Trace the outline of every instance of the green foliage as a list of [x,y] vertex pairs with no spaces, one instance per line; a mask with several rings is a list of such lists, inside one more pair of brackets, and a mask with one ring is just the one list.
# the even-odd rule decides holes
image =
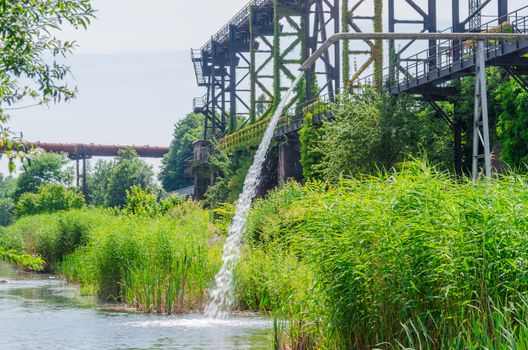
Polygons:
[[[13,0],[5,0],[0,3],[0,32],[1,44],[0,67],[0,123],[4,125],[8,118],[6,112],[22,103],[33,100],[35,104],[43,104],[52,101],[57,102],[73,98],[76,94],[76,88],[71,89],[65,81],[70,72],[69,67],[63,63],[63,58],[69,55],[76,46],[75,42],[61,40],[54,35],[66,24],[74,28],[87,28],[94,14],[94,10],[91,6],[89,0],[69,0],[55,1],[27,0],[23,1]],[[0,140],[5,148],[4,153],[8,154],[10,170],[14,170],[13,157],[18,157],[23,154],[12,140],[13,133],[3,125],[0,132]]]
[[128,190],[126,192],[126,202],[123,211],[125,214],[143,216],[156,216],[160,212],[161,208],[160,203],[159,203],[155,194],[145,191],[142,187],[138,186],[133,186]]
[[177,123],[173,135],[173,139],[170,146],[169,152],[163,159],[159,178],[165,191],[170,192],[188,186],[192,185],[192,180],[186,177],[184,172],[186,167],[186,163],[188,159],[193,157],[193,143],[203,137],[204,115],[191,113]]
[[215,175],[215,181],[214,185],[210,186],[204,196],[204,204],[210,208],[215,208],[226,203],[233,203],[237,199],[243,188],[245,177],[253,159],[253,152],[249,151],[238,151],[231,155],[231,156],[214,142],[209,162],[210,169]]
[[314,126],[306,125],[301,132],[301,159],[306,165],[306,174],[308,178],[326,178],[333,179],[344,176],[376,173],[380,169],[389,169],[410,156],[416,156],[431,153],[431,158],[434,163],[450,167],[452,163],[452,146],[449,140],[451,132],[447,124],[440,120],[434,120],[432,114],[418,101],[410,96],[393,97],[387,94],[381,94],[374,90],[367,90],[361,95],[344,95],[335,103],[328,106],[335,119],[324,122],[319,131]]
[[0,245],[0,260],[6,261],[15,264],[20,265],[27,268],[35,271],[39,271],[43,270],[44,262],[41,258],[35,257],[28,254],[23,254],[18,252],[14,250],[6,250]]
[[208,287],[220,263],[221,245],[208,246],[212,233],[207,213],[191,202],[178,209],[180,214],[157,219],[137,218],[131,216],[110,218],[106,225],[98,225],[91,231],[88,245],[66,258],[59,269],[71,280],[79,282],[83,291],[97,294],[106,299],[122,301],[145,312],[181,312],[201,307]]
[[79,209],[85,206],[85,202],[84,197],[73,190],[59,184],[42,184],[39,188],[37,193],[24,193],[19,199],[16,204],[15,210],[17,216],[33,215],[41,213],[49,213],[57,211],[75,209]]
[[321,175],[317,165],[321,163],[323,155],[318,147],[321,140],[321,132],[319,127],[313,123],[314,113],[308,112],[304,117],[302,126],[299,132],[299,139],[301,147],[300,149],[301,157],[301,163],[303,171],[303,177],[306,179],[310,179],[319,178]]
[[111,217],[106,211],[92,209],[90,210],[82,209],[84,210],[75,210],[65,211],[49,214],[41,214],[24,217],[18,220],[12,225],[0,232],[0,245],[8,249],[16,251],[22,251],[28,254],[42,257],[47,271],[53,271],[57,263],[61,261],[67,255],[87,243],[88,235],[95,225],[107,225]]
[[0,174],[0,198],[13,197],[17,184],[17,179],[10,177],[5,177],[1,172]]
[[106,198],[106,206],[111,207],[122,207],[126,202],[127,191],[133,186],[139,186],[145,189],[151,190],[154,186],[153,181],[154,174],[152,168],[137,156],[136,152],[132,149],[127,149],[118,151],[118,157],[114,166],[110,177],[108,181],[108,186]]
[[526,166],[528,163],[528,102],[528,94],[515,82],[511,80],[499,88],[496,100],[501,103],[502,109],[497,127],[498,134],[502,144],[503,148],[500,158],[510,165],[515,167]]
[[87,199],[90,204],[96,206],[104,206],[106,203],[106,199],[109,186],[110,180],[115,163],[114,161],[97,160],[93,169],[88,175],[87,179],[88,195]]
[[16,180],[10,177],[6,178],[0,172],[0,226],[6,226],[12,223],[13,217],[13,212],[15,204],[12,198],[14,192],[16,188]]
[[10,198],[0,198],[0,226],[7,226],[12,223],[13,219],[13,213],[15,206],[15,205],[14,201]]
[[341,96],[337,103],[330,105],[330,110],[334,117],[333,120],[323,123],[321,139],[319,143],[320,152],[323,156],[320,166],[321,170],[325,177],[336,178],[342,175],[350,175],[358,173],[368,173],[376,169],[380,164],[378,154],[382,136],[381,129],[382,120],[379,105],[382,98],[378,95],[374,93],[360,97],[356,95],[351,96],[347,94]]
[[36,153],[23,160],[22,171],[17,179],[16,186],[13,196],[16,200],[25,193],[36,193],[41,185],[56,183],[66,185],[70,185],[74,179],[73,168],[67,167],[68,160],[65,154],[46,153]]

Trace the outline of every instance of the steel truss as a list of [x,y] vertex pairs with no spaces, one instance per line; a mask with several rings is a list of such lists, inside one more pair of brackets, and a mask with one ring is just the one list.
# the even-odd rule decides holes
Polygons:
[[[278,105],[282,92],[286,90],[294,79],[298,65],[316,50],[320,44],[326,40],[328,36],[339,31],[340,15],[339,0],[253,0],[200,50],[192,50],[192,59],[194,64],[198,85],[206,87],[207,91],[205,95],[194,100],[194,111],[205,115],[204,139],[219,138],[235,128],[238,120],[243,117],[246,123],[252,123],[259,118],[269,115]],[[305,95],[297,98],[303,100],[311,100],[323,93],[333,97],[340,86],[340,50],[337,46],[323,55],[322,62],[306,75],[304,85],[297,90]],[[316,88],[317,76],[323,76],[321,86]]]
[[[369,40],[365,40],[361,48],[356,42],[353,49],[350,48],[350,42],[344,39],[342,48],[343,82],[344,86],[348,88],[353,88],[358,79],[372,66],[374,72],[373,81],[375,85],[381,87],[383,76],[383,42],[379,40],[375,41]],[[383,0],[365,1],[367,0],[342,0],[341,19],[342,24],[341,28],[341,32],[355,32],[359,33],[364,31],[383,32]],[[354,66],[352,72],[350,67],[351,59]]]

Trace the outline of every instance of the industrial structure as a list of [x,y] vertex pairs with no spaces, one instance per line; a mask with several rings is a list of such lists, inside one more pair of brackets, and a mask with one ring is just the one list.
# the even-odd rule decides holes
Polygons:
[[[316,52],[328,38],[337,33],[387,32],[440,33],[528,33],[528,6],[512,10],[508,0],[340,0],[252,0],[199,50],[191,50],[198,85],[205,88],[205,95],[194,100],[194,110],[205,115],[204,141],[215,137],[227,145],[240,145],[262,132],[262,122],[273,112],[281,98],[281,94],[292,81],[299,65]],[[343,40],[324,48],[315,64],[308,69],[302,82],[299,86],[296,100],[284,117],[275,135],[287,137],[290,147],[296,147],[296,131],[301,127],[304,114],[313,101],[332,101],[339,91],[354,92],[367,85],[383,88],[393,94],[407,93],[422,97],[453,130],[456,170],[462,173],[462,127],[460,116],[443,110],[437,101],[447,101],[456,104],[459,78],[475,73],[478,61],[475,42],[433,39],[427,41],[395,39],[389,40],[385,51],[383,39]],[[528,50],[528,42],[488,41],[483,42],[484,64],[488,66],[501,66],[527,90],[528,84],[522,76],[528,72],[528,59],[524,57]],[[438,7],[443,6],[443,19],[446,11],[450,11],[451,28],[439,28]],[[298,170],[286,171],[279,169],[283,175],[298,174]],[[285,159],[283,166],[292,167],[292,159]],[[473,129],[477,132],[482,125],[475,125]]]

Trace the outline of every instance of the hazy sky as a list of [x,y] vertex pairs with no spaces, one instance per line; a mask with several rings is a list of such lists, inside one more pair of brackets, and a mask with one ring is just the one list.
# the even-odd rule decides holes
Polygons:
[[[25,139],[31,141],[103,143],[107,144],[168,145],[171,139],[174,123],[192,110],[192,98],[204,94],[196,85],[189,53],[191,47],[199,48],[245,4],[248,0],[196,0],[192,1],[174,0],[94,0],[93,5],[98,10],[97,17],[87,31],[64,30],[65,38],[77,40],[79,47],[69,60],[79,92],[78,98],[69,103],[32,108],[13,112],[10,125],[13,130],[22,131]],[[447,16],[451,1],[439,0],[443,7],[439,8],[441,26],[450,26]],[[510,0],[511,9],[519,7],[526,0]],[[411,13],[410,8],[400,0],[401,13]]]

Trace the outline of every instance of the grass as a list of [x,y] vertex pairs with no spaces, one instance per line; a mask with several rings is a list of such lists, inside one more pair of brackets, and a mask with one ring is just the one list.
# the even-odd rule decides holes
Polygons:
[[[259,216],[248,235],[260,239],[268,249],[272,246],[282,250],[281,258],[294,256],[310,277],[290,295],[282,298],[274,313],[278,319],[288,321],[288,327],[277,327],[279,347],[287,348],[360,349],[375,348],[458,349],[487,347],[493,349],[509,348],[514,343],[521,349],[526,342],[526,306],[528,284],[528,177],[511,175],[495,181],[485,181],[475,184],[470,181],[459,183],[448,174],[437,172],[426,165],[414,162],[405,164],[399,170],[360,180],[342,180],[336,185],[315,182],[295,190],[296,201],[290,201],[292,186],[272,194],[270,200],[278,210],[270,210],[269,203],[256,204],[254,215]],[[281,285],[274,279],[288,280],[275,272],[258,284]],[[278,257],[271,265],[282,263]]]
[[0,239],[4,246],[25,251],[43,257],[49,270],[63,275],[71,282],[79,284],[82,292],[97,295],[105,300],[125,303],[142,311],[170,313],[201,309],[208,287],[220,265],[222,240],[213,239],[219,232],[210,219],[209,213],[195,203],[189,202],[171,209],[166,215],[153,218],[118,214],[112,211],[90,209],[32,216],[21,219],[0,234]]

